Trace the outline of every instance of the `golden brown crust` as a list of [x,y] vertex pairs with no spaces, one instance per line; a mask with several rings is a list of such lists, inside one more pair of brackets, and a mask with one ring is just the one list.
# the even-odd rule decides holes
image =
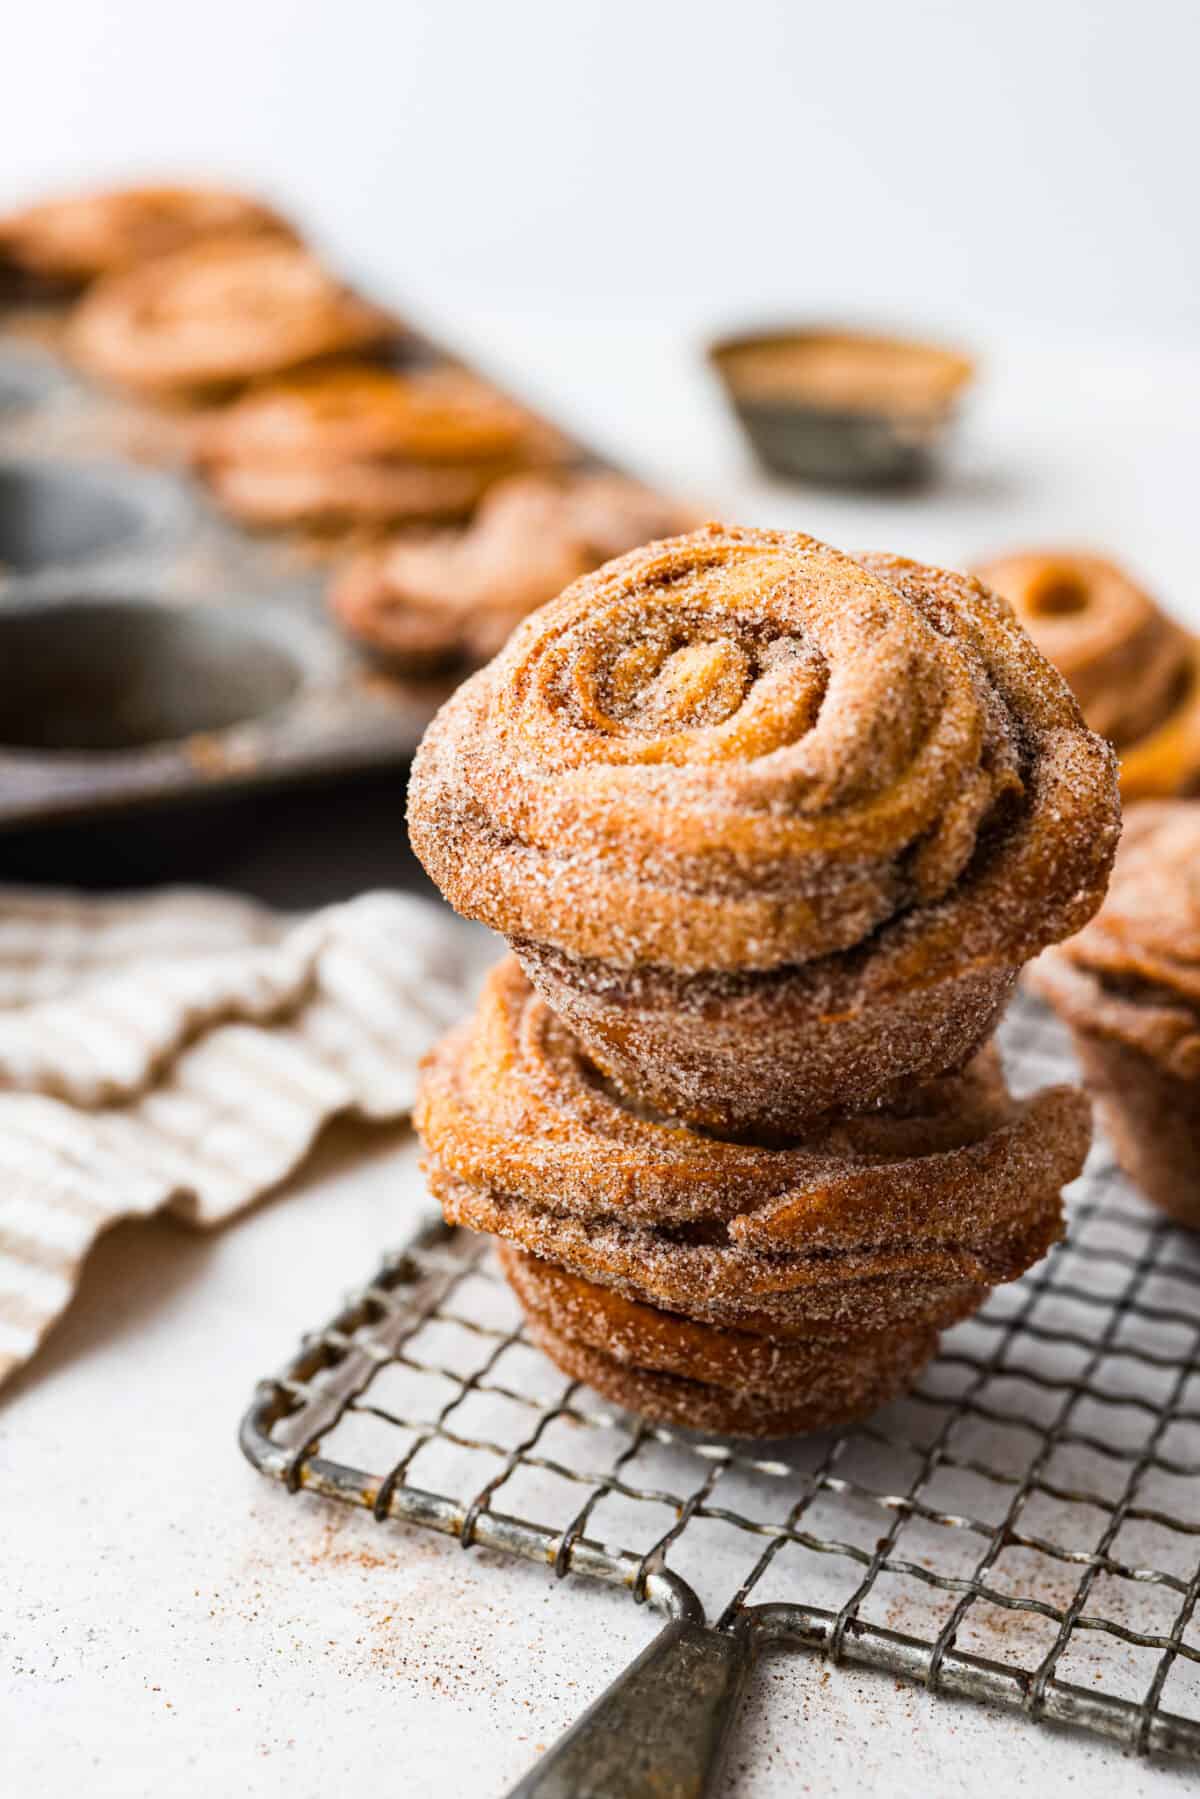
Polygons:
[[[643,1302],[728,1327],[741,1328],[745,1314],[778,1315],[814,1334],[843,1338],[927,1319],[931,1311],[953,1310],[968,1289],[981,1297],[989,1287],[1016,1279],[1045,1255],[1062,1234],[1061,1216],[1042,1216],[1026,1227],[977,1247],[935,1246],[927,1251],[897,1245],[841,1258],[834,1267],[815,1257],[758,1254],[731,1244],[720,1246],[673,1233],[544,1213],[503,1196],[467,1186],[430,1164],[430,1188],[449,1222],[511,1241],[530,1253],[572,1268],[586,1278]],[[1087,1104],[1078,1094],[1082,1116]]]
[[937,967],[1014,964],[1084,922],[1101,895],[1118,827],[1112,754],[1083,727],[1073,700],[1000,603],[972,580],[882,556],[853,561],[801,535],[713,527],[636,552],[583,579],[521,626],[499,658],[461,687],[426,734],[410,786],[410,828],[419,856],[454,905],[503,932],[617,966],[727,972],[795,965],[871,941],[901,986]]
[[62,196],[19,209],[0,217],[0,259],[29,274],[53,283],[80,284],[216,236],[295,238],[293,228],[275,211],[249,196],[220,188],[158,185]]
[[457,693],[426,736],[410,788],[410,822],[417,853],[458,908],[506,932],[516,953],[489,977],[475,1015],[426,1058],[416,1112],[431,1189],[450,1221],[498,1236],[532,1336],[569,1374],[653,1418],[752,1436],[845,1424],[904,1388],[936,1347],[937,1333],[1041,1257],[1061,1232],[1061,1187],[1080,1173],[1091,1133],[1087,1100],[1068,1087],[1013,1101],[988,1034],[1023,959],[1088,919],[1102,892],[1119,828],[1114,759],[999,599],[972,580],[886,556],[849,559],[799,535],[711,528],[638,551],[581,580],[519,627],[505,652]]
[[467,516],[501,474],[496,463],[436,464],[381,460],[308,467],[236,462],[212,465],[207,475],[208,487],[223,510],[250,528],[389,526],[406,520],[419,521]]
[[1200,802],[1178,801],[1146,802],[1130,809],[1107,900],[1095,918],[1074,938],[1043,956],[1030,972],[1031,983],[1074,1026],[1121,1043],[1149,1057],[1169,1075],[1186,1080],[1200,1078]]
[[1162,721],[1144,737],[1127,747],[1121,754],[1121,792],[1127,802],[1194,794],[1200,789],[1200,639],[1193,639],[1189,646],[1187,662],[1176,702]]
[[803,1386],[756,1389],[725,1388],[629,1365],[553,1330],[536,1312],[527,1318],[528,1336],[571,1378],[583,1382],[616,1405],[656,1422],[734,1438],[771,1439],[846,1427],[862,1420],[907,1389],[936,1350],[937,1336],[911,1339],[897,1346],[895,1354],[879,1352],[867,1367],[859,1357],[849,1365],[828,1362],[819,1376]]
[[470,525],[460,532],[401,538],[363,553],[337,575],[330,592],[330,609],[346,631],[402,673],[459,660],[481,662],[498,652],[518,622],[585,572],[647,540],[686,528],[695,521],[686,508],[622,477],[602,472],[512,475],[490,491]]
[[1141,803],[1130,810],[1108,897],[1097,916],[1075,938],[1045,953],[1029,972],[1029,982],[1070,1025],[1075,1047],[1119,1164],[1151,1201],[1181,1223],[1200,1229],[1200,803],[1178,800]]
[[213,238],[99,279],[76,306],[68,331],[69,348],[83,368],[100,379],[162,396],[233,386],[337,354],[381,345],[399,335],[396,319],[343,286],[306,249],[276,237],[231,237]]
[[1047,1248],[1060,1229],[1060,1190],[1081,1168],[1089,1134],[1086,1102],[1071,1089],[1053,1089],[1019,1104],[1009,1097],[993,1051],[985,1052],[969,1070],[915,1093],[905,1113],[874,1113],[843,1121],[811,1142],[773,1149],[707,1138],[637,1110],[605,1090],[568,1033],[508,960],[492,973],[475,1019],[449,1036],[427,1060],[416,1114],[432,1188],[451,1220],[507,1237],[528,1251],[645,1301],[694,1316],[717,1304],[725,1320],[787,1294],[812,1326],[877,1330],[900,1318],[941,1316],[949,1290],[1012,1278]]
[[974,371],[970,358],[939,346],[861,332],[812,330],[731,340],[717,346],[715,353],[727,382],[741,399],[762,403],[781,402],[840,415],[862,413],[918,420],[948,412]]
[[987,1289],[966,1283],[921,1293],[921,1303],[911,1308],[915,1324],[894,1317],[884,1333],[848,1332],[778,1303],[773,1308],[725,1313],[685,1315],[648,1304],[609,1282],[602,1285],[497,1239],[500,1264],[526,1312],[541,1312],[553,1327],[619,1359],[668,1372],[691,1374],[702,1381],[761,1386],[773,1384],[783,1365],[798,1371],[813,1369],[832,1346],[862,1339],[874,1344],[880,1335],[893,1343],[914,1332],[927,1336],[931,1330],[949,1327],[977,1309]]
[[243,522],[254,526],[381,524],[466,515],[511,470],[561,457],[565,448],[557,435],[517,404],[467,372],[449,367],[403,372],[349,363],[308,370],[252,389],[240,399],[199,424],[193,439],[193,456],[221,505]]
[[519,452],[535,424],[527,410],[479,378],[453,366],[400,371],[358,362],[346,362],[284,376],[259,385],[198,425],[193,440],[194,459],[203,468],[228,462],[306,468],[382,458],[434,464],[452,464],[509,457]]
[[1170,1064],[1116,1036],[1088,1024],[1082,1016],[1072,1025],[1072,1037],[1089,1092],[1093,1097],[1117,1162],[1144,1196],[1180,1224],[1200,1230],[1200,1073],[1189,1077],[1172,1074]]
[[823,1118],[902,1100],[912,1084],[962,1067],[993,1031],[1015,983],[1016,967],[967,966],[961,973],[938,970],[903,987],[888,979],[888,960],[863,953],[829,957],[796,968],[743,975],[681,976],[665,970],[621,971],[518,940],[513,946],[530,980],[615,1084],[666,1113],[718,1134],[778,1137],[813,1130]]
[[525,1325],[530,1338],[566,1372],[616,1404],[653,1420],[723,1435],[768,1438],[842,1427],[870,1414],[909,1386],[937,1348],[937,1333],[920,1329],[888,1341],[876,1337],[855,1345],[824,1346],[822,1354],[804,1358],[782,1356],[777,1378],[771,1383],[752,1385],[711,1381],[640,1365],[556,1328],[544,1311],[529,1307]]
[[1069,693],[994,596],[969,579],[883,556],[851,560],[805,537],[716,527],[640,550],[581,581],[519,628],[504,653],[459,690],[427,732],[410,782],[409,823],[416,851],[453,905],[508,935],[529,976],[619,1086],[692,1123],[722,1132],[795,1133],[831,1109],[858,1110],[966,1062],[993,1027],[1023,960],[1081,925],[1099,903],[1119,828],[1113,753],[1084,727]]
[[1200,777],[1200,650],[1192,637],[1116,564],[1098,556],[1071,550],[1026,551],[995,560],[976,570],[980,579],[1007,598],[1039,648],[1067,679],[1091,727],[1116,745],[1122,756],[1121,787],[1126,799],[1184,792]]

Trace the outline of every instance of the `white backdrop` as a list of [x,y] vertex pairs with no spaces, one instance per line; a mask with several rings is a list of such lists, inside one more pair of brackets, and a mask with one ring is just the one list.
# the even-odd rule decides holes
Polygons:
[[303,213],[344,260],[422,303],[485,302],[499,310],[668,319],[691,328],[743,314],[830,308],[956,327],[1035,326],[1175,341],[1200,334],[1195,87],[1200,13],[1184,0],[1005,0],[859,0],[658,3],[654,0],[470,0],[309,0],[39,0],[13,2],[0,55],[0,200],[55,183],[148,169],[211,170],[260,181]]
[[[190,0],[16,0],[0,57],[0,204],[45,189],[147,172],[214,173],[260,186],[299,217],[336,260],[630,466],[732,518],[804,527],[843,545],[881,545],[958,566],[1019,542],[1075,543],[1110,550],[1199,626],[1194,494],[1200,391],[1200,148],[1195,91],[1200,8],[1173,0],[1004,0],[859,0],[859,4],[539,0]],[[729,322],[829,313],[942,329],[983,353],[983,375],[949,479],[926,496],[846,496],[758,482],[700,360],[704,334]]]
[[[1195,517],[1200,358],[1196,71],[1200,40],[1195,0],[898,0],[656,5],[653,0],[337,0],[9,0],[0,47],[0,204],[45,187],[169,169],[257,181],[296,210],[343,263],[442,323],[582,428],[666,484],[713,498],[729,518],[802,525],[844,546],[884,546],[956,565],[1018,541],[1079,541],[1113,549],[1200,626]],[[116,1235],[99,1246],[80,1301],[5,1419],[25,1578],[14,1591],[11,1751],[48,1799],[242,1791],[252,1799],[394,1787],[399,1745],[412,1790],[498,1791],[598,1688],[646,1624],[601,1595],[557,1594],[437,1541],[377,1538],[263,1489],[233,1456],[229,1431],[251,1383],[403,1227],[419,1185],[382,1154],[340,1176],[328,1157],[286,1207],[264,1206],[236,1232],[190,1247],[149,1232],[139,1258]],[[747,315],[831,310],[941,326],[985,350],[985,378],[948,478],[929,494],[865,496],[772,488],[757,479],[699,365],[695,341],[708,326]],[[848,1676],[830,1680],[800,1666],[762,1675],[727,1790],[758,1798],[800,1789],[988,1794],[1076,1792],[1181,1799],[1188,1771],[1135,1765],[1106,1746]],[[148,1422],[133,1453],[111,1468],[113,1393]],[[308,878],[268,841],[254,851],[282,899]],[[262,1279],[287,1254],[289,1285]],[[167,1379],[177,1403],[171,1413],[155,1411]],[[197,1458],[212,1461],[198,1507]],[[76,1485],[80,1459],[104,1478]],[[138,1588],[152,1565],[155,1604]]]

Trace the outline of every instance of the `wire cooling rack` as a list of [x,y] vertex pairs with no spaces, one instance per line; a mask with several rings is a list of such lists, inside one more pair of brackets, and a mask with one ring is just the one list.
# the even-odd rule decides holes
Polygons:
[[[668,1617],[661,1639],[517,1790],[520,1794],[701,1792],[753,1654],[795,1647],[1097,1732],[1142,1751],[1200,1756],[1200,1240],[1169,1226],[1134,1197],[1099,1144],[1073,1195],[1068,1239],[1022,1281],[996,1290],[977,1317],[949,1332],[915,1390],[851,1432],[756,1447],[639,1423],[563,1376],[523,1338],[520,1313],[483,1239],[436,1224],[394,1255],[275,1379],[262,1383],[242,1427],[242,1447],[257,1468],[288,1485],[551,1565],[559,1576],[583,1574],[623,1585]],[[1018,1092],[1074,1072],[1057,1024],[1022,997],[1001,1032],[1007,1066]],[[631,1710],[650,1698],[660,1756],[695,1763],[672,1787],[652,1786],[662,1767],[628,1769]],[[605,1753],[622,1763],[607,1785]]]

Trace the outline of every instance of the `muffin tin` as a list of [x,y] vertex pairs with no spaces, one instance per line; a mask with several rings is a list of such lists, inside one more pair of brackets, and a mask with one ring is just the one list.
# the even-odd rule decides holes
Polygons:
[[15,354],[10,347],[0,368],[0,424],[10,423],[16,417],[26,414],[40,406],[52,392],[55,384],[54,371],[48,363],[25,354]]
[[762,358],[820,348],[923,357],[942,367],[947,388],[966,388],[974,372],[970,359],[942,346],[837,327],[811,326],[725,336],[709,344],[708,358],[746,437],[766,472],[787,480],[865,487],[900,486],[920,483],[930,477],[957,415],[957,394],[916,407],[886,402],[881,395],[875,403],[851,405],[817,393],[806,394],[782,379],[776,391],[762,379],[747,385],[742,371],[747,356]]
[[[404,761],[453,681],[392,678],[366,662],[339,634],[323,606],[333,546],[291,535],[251,536],[220,516],[183,465],[177,417],[131,405],[87,385],[55,354],[56,314],[0,318],[0,830],[337,774]],[[430,340],[412,338],[402,348],[405,365],[454,359]]]

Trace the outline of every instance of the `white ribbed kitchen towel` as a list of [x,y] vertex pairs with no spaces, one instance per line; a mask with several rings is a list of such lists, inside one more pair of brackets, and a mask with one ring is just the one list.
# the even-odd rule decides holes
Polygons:
[[462,1008],[475,960],[470,942],[449,916],[410,896],[375,892],[302,919],[280,916],[234,896],[186,889],[117,900],[31,890],[0,890],[0,1382],[30,1355],[73,1295],[83,1259],[98,1233],[118,1218],[167,1208],[199,1226],[218,1224],[284,1179],[300,1163],[326,1120],[348,1110],[378,1120],[402,1117],[412,1105],[417,1065],[425,1050]]

